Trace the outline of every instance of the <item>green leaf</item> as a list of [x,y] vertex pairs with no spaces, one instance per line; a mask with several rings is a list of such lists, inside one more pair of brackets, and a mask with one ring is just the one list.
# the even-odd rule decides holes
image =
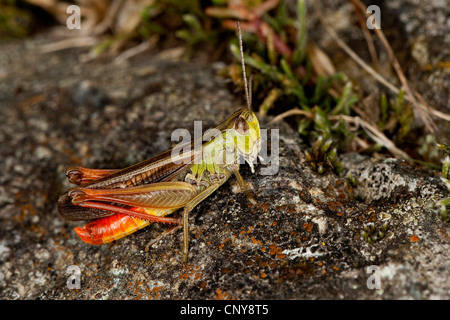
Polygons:
[[187,23],[190,27],[194,29],[195,33],[196,32],[204,33],[200,22],[198,18],[194,15],[192,14],[184,14],[182,17],[183,21]]
[[450,168],[450,156],[447,155],[444,160],[442,168],[442,175],[444,179],[448,179],[450,178],[449,174]]
[[298,25],[297,34],[297,40],[296,47],[293,53],[293,65],[297,66],[303,62],[306,56],[307,50],[307,40],[306,17],[306,5],[304,0],[298,0],[297,7],[297,21]]
[[344,87],[341,97],[338,102],[334,109],[331,112],[332,115],[341,114],[349,115],[350,113],[350,109],[353,104],[358,101],[358,97],[352,93],[352,86],[351,82],[347,82],[345,86]]

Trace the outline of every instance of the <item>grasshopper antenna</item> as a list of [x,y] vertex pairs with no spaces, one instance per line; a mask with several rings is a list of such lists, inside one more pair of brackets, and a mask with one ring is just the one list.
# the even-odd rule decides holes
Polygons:
[[[245,89],[247,104],[249,110],[251,115],[251,105],[252,101],[251,90],[249,90],[249,86],[248,86],[245,68],[244,56],[243,52],[242,35],[240,26],[240,22],[239,21],[237,22],[238,32],[239,44],[241,57],[241,61],[243,74],[244,85]],[[250,89],[251,87],[251,81],[250,83]]]

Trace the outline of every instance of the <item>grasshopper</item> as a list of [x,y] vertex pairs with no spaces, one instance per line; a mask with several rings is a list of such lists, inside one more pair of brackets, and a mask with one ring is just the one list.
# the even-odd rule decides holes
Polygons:
[[[198,205],[222,185],[234,174],[241,188],[252,203],[256,203],[239,171],[239,158],[245,159],[254,174],[253,164],[258,156],[261,148],[260,126],[256,115],[251,108],[251,93],[246,78],[240,26],[238,22],[238,33],[247,106],[235,112],[208,134],[203,135],[201,147],[185,151],[186,143],[171,149],[152,158],[124,169],[91,169],[80,167],[68,167],[65,172],[69,182],[79,186],[70,189],[58,199],[58,210],[60,215],[67,220],[75,221],[84,220],[92,220],[85,225],[74,229],[78,236],[84,241],[90,244],[103,244],[119,239],[147,226],[153,222],[171,223],[183,227],[183,260],[186,264],[188,251],[188,215]],[[182,220],[166,216],[182,208],[183,208]],[[195,140],[190,146],[195,145]]]

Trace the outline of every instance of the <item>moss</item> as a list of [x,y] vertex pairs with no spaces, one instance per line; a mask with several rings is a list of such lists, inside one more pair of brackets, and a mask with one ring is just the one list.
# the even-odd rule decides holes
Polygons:
[[15,38],[19,38],[27,36],[30,32],[33,24],[33,18],[29,11],[24,10],[12,5],[2,4],[0,1],[0,38],[7,39]]
[[[449,173],[450,165],[450,147],[445,144],[438,144],[438,148],[445,153],[445,158],[443,159],[442,170],[442,175],[441,179],[444,184],[450,193],[450,171]],[[450,204],[450,197],[448,198],[443,198],[435,202],[432,206],[432,208],[439,212],[442,221],[446,222],[450,222],[450,216],[449,212]]]
[[372,244],[385,238],[388,233],[388,224],[384,223],[380,225],[378,223],[374,222],[370,222],[365,225],[364,226],[362,231],[361,232],[362,238],[370,244]]

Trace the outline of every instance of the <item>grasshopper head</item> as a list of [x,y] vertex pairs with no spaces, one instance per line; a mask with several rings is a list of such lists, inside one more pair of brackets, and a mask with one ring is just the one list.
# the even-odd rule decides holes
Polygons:
[[239,44],[245,92],[247,102],[247,106],[237,111],[229,118],[228,129],[231,129],[235,148],[239,156],[242,156],[249,165],[251,169],[252,173],[254,173],[254,169],[253,165],[260,152],[261,146],[260,128],[258,119],[257,118],[251,107],[251,79],[249,87],[246,76],[242,40],[242,36],[239,22],[237,22],[238,33],[239,37]]
[[261,142],[259,122],[255,113],[247,108],[243,108],[238,111],[234,119],[230,124],[232,127],[235,146],[238,154],[242,156],[249,165],[251,169],[252,173],[254,173],[253,165],[261,149]]

